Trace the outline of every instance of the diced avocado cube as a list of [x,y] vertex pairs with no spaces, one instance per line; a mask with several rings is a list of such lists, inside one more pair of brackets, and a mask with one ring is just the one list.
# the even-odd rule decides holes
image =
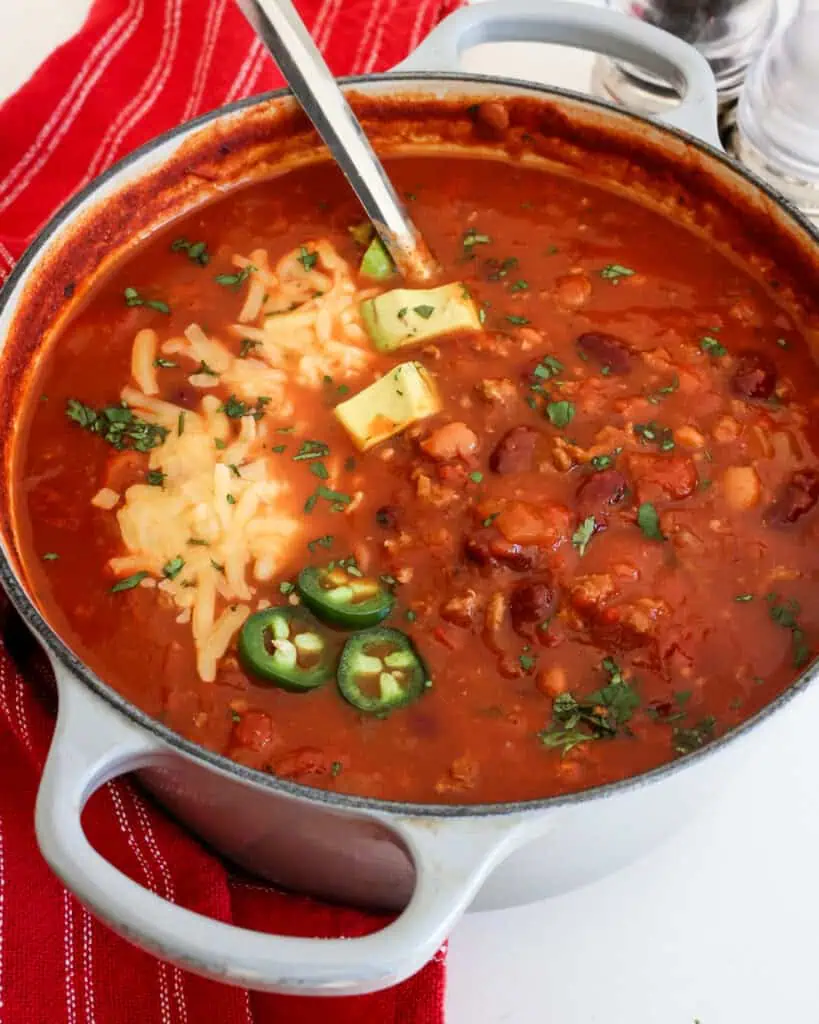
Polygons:
[[423,366],[415,361],[400,364],[356,395],[335,407],[334,413],[359,449],[364,451],[400,432],[412,424],[439,411],[441,404],[434,382]]
[[370,243],[362,259],[360,270],[361,275],[376,280],[385,280],[394,274],[395,268],[392,259],[380,239],[376,236]]
[[361,314],[367,331],[376,349],[382,352],[391,352],[409,345],[421,344],[457,331],[481,331],[481,324],[478,308],[467,287],[459,281],[436,288],[425,290],[403,289],[390,290],[372,299],[364,300],[360,305]]

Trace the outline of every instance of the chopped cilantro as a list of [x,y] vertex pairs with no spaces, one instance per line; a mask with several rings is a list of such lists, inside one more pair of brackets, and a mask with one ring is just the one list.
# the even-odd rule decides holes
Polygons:
[[283,581],[279,583],[279,590],[281,594],[286,596],[292,593],[295,589],[295,584],[289,581]]
[[196,263],[201,266],[206,266],[209,261],[209,254],[207,250],[207,244],[203,241],[193,243],[184,238],[177,238],[171,245],[171,250],[175,252],[184,251],[192,262]]
[[473,482],[477,484],[481,483],[483,479],[483,473],[479,471],[474,471],[469,474],[469,479]]
[[430,305],[423,304],[418,306],[413,307],[413,312],[424,319],[429,319],[435,311],[435,307]]
[[134,287],[126,287],[124,290],[124,297],[127,306],[132,307],[143,306],[167,315],[170,314],[170,308],[166,303],[159,300],[145,299]]
[[231,472],[234,477],[240,478],[241,474],[240,467],[235,464],[231,463],[228,465]]
[[475,228],[470,228],[464,234],[462,242],[464,255],[467,259],[474,256],[473,250],[476,245],[483,244],[491,244],[492,240],[490,236],[477,232]]
[[219,411],[224,413],[230,418],[238,419],[247,416],[251,416],[258,421],[263,417],[265,407],[272,399],[261,396],[257,398],[255,406],[251,407],[246,403],[238,398],[232,393],[220,407]]
[[177,433],[180,437],[183,435],[185,427],[185,417],[186,415],[184,411],[180,411],[177,422]]
[[705,336],[700,339],[700,349],[710,356],[716,358],[727,355],[727,349],[715,338],[711,336]]
[[343,764],[339,761],[331,761],[330,771],[331,777],[335,778],[339,776],[343,769]]
[[241,269],[236,273],[232,274],[220,274],[215,276],[214,280],[221,286],[237,289],[246,281],[251,273],[259,269],[253,265],[249,264]]
[[153,362],[154,367],[159,368],[173,368],[177,367],[177,363],[171,360],[166,359],[162,357],[156,357]]
[[312,540],[307,543],[308,550],[314,554],[318,546],[326,549],[331,547],[334,541],[334,535],[324,535]]
[[633,429],[634,434],[645,444],[654,444],[662,451],[670,451],[676,446],[673,437],[673,431],[669,428],[663,426],[652,420],[646,423],[634,424]]
[[672,745],[675,752],[681,755],[687,754],[699,749],[713,738],[716,724],[716,720],[713,714],[705,717],[692,727],[675,727],[672,732]]
[[529,654],[523,653],[518,658],[519,663],[524,672],[530,672],[534,667],[537,661],[536,657]]
[[318,261],[318,254],[308,250],[307,247],[302,245],[299,252],[298,260],[306,271],[311,271],[316,265]]
[[149,470],[146,476],[147,483],[152,486],[156,486],[163,487],[166,475],[163,471],[157,470]]
[[261,343],[245,337],[241,342],[239,354],[239,358],[248,358],[254,348],[258,347]]
[[405,618],[411,623],[416,621],[417,615],[415,611],[411,609],[407,609],[405,613]]
[[236,504],[237,500],[235,496],[231,493],[226,494],[226,500],[228,504],[232,505]]
[[176,557],[168,561],[163,567],[162,571],[164,576],[168,579],[173,580],[179,573],[185,565],[184,559],[180,556],[176,556]]
[[512,324],[518,326],[524,326],[529,324],[532,322],[529,319],[523,316],[508,314],[505,319]]
[[485,527],[490,527],[493,523],[500,513],[492,513],[485,518],[481,524]]
[[552,709],[553,723],[539,734],[540,742],[549,749],[560,749],[563,755],[580,743],[612,737],[625,727],[640,703],[639,695],[632,685],[626,681],[620,668],[612,658],[605,658],[600,666],[609,679],[604,686],[583,697],[577,697],[569,692],[559,694],[554,700]]
[[592,538],[597,527],[597,524],[594,516],[588,516],[580,525],[574,533],[572,537],[572,542],[581,557],[585,554],[586,547]]
[[87,430],[99,435],[108,443],[118,450],[132,449],[144,453],[162,444],[168,435],[168,430],[160,425],[149,423],[137,417],[125,404],[103,408],[99,412],[75,399],[67,399],[66,416]]
[[549,420],[555,427],[562,428],[566,427],[573,420],[575,413],[575,406],[571,401],[563,401],[549,402],[546,407],[546,412]]
[[617,264],[610,264],[599,270],[600,277],[614,284],[618,284],[622,278],[633,276],[635,272],[633,269]]
[[530,284],[524,279],[517,279],[510,287],[510,292],[516,292],[528,290]]
[[801,609],[799,602],[794,599],[785,600],[775,593],[769,593],[764,597],[769,606],[769,613],[773,622],[791,632],[792,652],[793,667],[802,668],[811,659],[811,651],[806,641],[804,631],[799,624],[798,619]]
[[302,461],[323,458],[329,455],[329,446],[324,442],[313,440],[305,440],[301,444],[297,454],[293,457],[293,461]]
[[651,539],[663,541],[666,539],[660,528],[659,517],[654,505],[649,502],[640,504],[637,515],[637,522],[645,536]]
[[133,589],[139,585],[143,579],[147,578],[149,574],[147,571],[140,571],[115,583],[110,589],[110,593],[116,593]]
[[671,383],[655,391],[647,396],[647,400],[652,404],[659,404],[665,396],[673,393],[678,390],[680,384],[679,377],[675,374],[672,379]]
[[201,374],[216,377],[220,375],[215,371],[202,359],[198,368],[194,372],[194,374]]

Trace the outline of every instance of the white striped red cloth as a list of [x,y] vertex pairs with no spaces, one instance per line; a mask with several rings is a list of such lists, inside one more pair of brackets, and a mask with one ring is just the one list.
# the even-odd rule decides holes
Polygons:
[[[414,978],[387,993],[329,1001],[251,993],[203,980],[142,953],[105,929],[52,876],[37,850],[33,832],[33,808],[37,785],[53,727],[53,697],[48,670],[26,631],[0,597],[0,1024],[326,1024],[441,1024],[444,970],[442,954]],[[81,32],[50,57],[30,81],[0,109],[0,284],[38,229],[67,197],[134,147],[173,125],[231,100],[281,84],[281,79],[231,0],[96,0]],[[383,925],[383,919],[296,898],[236,877],[127,782],[116,782],[96,794],[86,815],[87,832],[99,850],[121,869],[166,898],[212,916],[262,930],[301,935],[359,935]],[[302,14],[336,74],[378,71],[398,62],[458,0],[298,0]]]
[[[281,76],[232,0],[96,0],[81,32],[52,55],[30,81],[0,109],[0,284],[37,230],[66,198],[126,153],[153,136],[185,120],[239,98],[282,85]],[[460,4],[461,0],[298,0],[301,14],[336,75],[366,73],[390,68],[414,48],[440,18]]]

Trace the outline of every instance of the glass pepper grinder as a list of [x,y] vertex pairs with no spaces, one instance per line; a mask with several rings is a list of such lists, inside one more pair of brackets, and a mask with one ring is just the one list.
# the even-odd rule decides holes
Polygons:
[[819,226],[819,0],[800,0],[795,16],[768,44],[750,69],[737,107],[735,128],[728,133],[727,148],[752,171],[770,183]]
[[[605,0],[609,7],[668,31],[697,48],[708,60],[716,79],[722,116],[736,103],[748,66],[769,38],[777,17],[776,0]],[[593,92],[603,98],[643,114],[658,113],[678,103],[677,93],[668,83],[637,67],[601,57],[595,63],[593,74]]]

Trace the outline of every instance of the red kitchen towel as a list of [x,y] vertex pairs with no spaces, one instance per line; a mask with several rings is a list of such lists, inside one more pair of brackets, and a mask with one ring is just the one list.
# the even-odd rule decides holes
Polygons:
[[[439,1024],[443,1018],[443,954],[415,977],[384,994],[331,1000],[263,995],[206,981],[139,951],[100,925],[55,879],[37,851],[33,830],[33,801],[53,726],[53,693],[44,661],[0,594],[0,1024],[320,1024]],[[52,55],[30,81],[0,109],[0,284],[33,236],[60,203],[135,146],[182,121],[240,97],[281,85],[281,78],[231,0],[96,0],[81,32]],[[253,928],[288,934],[326,936],[363,934],[382,926],[385,919],[292,896],[236,876],[125,781],[107,785],[93,800],[85,819],[92,842],[118,867],[161,895],[205,914]],[[399,62],[458,0],[298,0],[302,15],[336,74],[379,71]]]
[[[146,140],[188,119],[229,102],[282,85],[284,80],[232,0],[96,0],[81,32],[52,55],[29,82],[0,108],[0,284],[35,233],[62,202],[102,171]],[[335,74],[356,74],[387,70],[406,56],[441,18],[460,5],[463,0],[297,0],[297,7]]]

